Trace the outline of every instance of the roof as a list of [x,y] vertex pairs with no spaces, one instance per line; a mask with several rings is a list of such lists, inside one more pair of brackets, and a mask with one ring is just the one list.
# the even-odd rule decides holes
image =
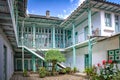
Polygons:
[[63,20],[61,21],[65,20],[58,17],[56,17],[50,16],[49,18],[45,16],[41,15],[28,14],[30,18],[39,18],[43,19],[56,20]]
[[[29,16],[24,17],[26,18],[22,17],[19,17],[18,19],[19,23],[21,23],[22,25],[22,22],[24,19],[26,26],[28,26],[26,25],[31,26],[31,24],[34,24],[42,26],[49,26],[47,25],[51,26],[54,25],[59,26],[64,20],[57,17],[51,17],[47,18],[49,17],[39,15],[29,14]],[[20,25],[21,24],[19,24],[19,25]]]
[[71,23],[74,23],[76,18],[85,12],[87,12],[88,8],[92,7],[90,8],[94,9],[103,10],[116,13],[120,14],[120,4],[110,2],[103,0],[90,0],[88,5],[88,1],[87,0],[83,2],[77,9],[73,11],[71,15],[66,18],[64,22],[61,23],[62,28],[63,27],[66,26]]
[[24,17],[26,16],[27,3],[27,0],[15,0],[16,2],[16,6],[18,11],[18,15]]

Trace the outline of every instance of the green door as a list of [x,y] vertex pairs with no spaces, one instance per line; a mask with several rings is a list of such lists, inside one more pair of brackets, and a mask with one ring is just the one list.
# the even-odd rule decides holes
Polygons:
[[88,68],[89,66],[89,55],[87,54],[85,54],[85,68]]
[[17,60],[17,71],[22,71],[22,60]]
[[27,70],[28,70],[28,60],[24,60],[24,69]]
[[4,58],[3,62],[4,60],[4,64],[3,67],[4,69],[3,72],[4,70],[3,75],[3,79],[6,80],[7,80],[7,49],[5,45],[4,48]]

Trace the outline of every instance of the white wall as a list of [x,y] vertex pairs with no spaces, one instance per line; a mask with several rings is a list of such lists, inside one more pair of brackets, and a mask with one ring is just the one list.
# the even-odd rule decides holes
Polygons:
[[[92,53],[92,63],[93,65],[97,65],[98,63],[102,63],[103,60],[107,60],[107,52],[108,50],[117,49],[119,48],[119,38],[117,37],[112,37],[114,38],[109,38],[103,41],[99,42],[98,42],[93,46]],[[76,67],[78,68],[80,72],[83,72],[84,70],[84,66],[85,68],[84,63],[85,63],[84,60],[85,54],[89,53],[88,52],[88,50],[87,46],[82,48],[76,49]],[[64,53],[66,54],[66,60],[67,58],[66,62],[67,64],[65,65],[69,66],[68,62],[69,63],[73,64],[72,63],[73,61],[72,50],[69,52]]]
[[[100,11],[101,18],[100,16],[101,22],[101,35],[104,36],[110,36],[114,34],[115,34],[115,13],[108,12],[104,11]],[[107,13],[111,14],[111,27],[107,27],[105,24],[105,13]],[[119,19],[120,19],[120,18],[119,17]]]
[[[78,41],[77,39],[78,43],[85,41],[85,37],[83,36],[85,36],[84,31],[84,29],[87,25],[88,27],[88,20],[85,21],[79,25],[75,28],[75,32],[78,32]],[[97,28],[101,29],[101,25],[100,22],[101,24],[100,17],[100,13],[99,12],[97,13],[96,14],[92,16],[92,30],[96,30],[96,28]],[[84,16],[83,15],[83,17],[84,17]]]
[[14,71],[14,63],[13,58],[14,58],[13,54],[14,54],[10,44],[3,32],[1,28],[0,30],[0,80],[3,80],[3,76],[4,64],[4,44],[7,48],[7,57],[6,55],[7,61],[7,80],[9,80],[12,75]]

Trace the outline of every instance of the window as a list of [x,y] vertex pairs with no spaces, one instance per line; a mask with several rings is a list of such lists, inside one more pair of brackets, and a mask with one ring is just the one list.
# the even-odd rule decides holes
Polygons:
[[114,49],[116,50],[108,50],[108,60],[113,60],[111,61],[116,62],[120,63],[120,50],[118,49]]
[[111,14],[107,13],[105,13],[105,25],[109,27],[111,27]]
[[86,41],[88,38],[88,27],[87,25],[84,29],[84,35]]
[[119,20],[119,16],[117,15],[115,15],[115,30],[116,32],[120,32]]

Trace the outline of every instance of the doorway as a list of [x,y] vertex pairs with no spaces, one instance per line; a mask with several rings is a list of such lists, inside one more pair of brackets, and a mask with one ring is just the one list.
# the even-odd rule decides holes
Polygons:
[[4,63],[3,68],[4,68],[3,73],[3,79],[6,80],[7,80],[7,47],[6,46],[2,47],[4,48],[4,53],[3,51],[4,57],[4,61],[3,59]]
[[85,69],[89,67],[89,55],[87,54],[85,54],[85,62],[84,60],[85,64]]

